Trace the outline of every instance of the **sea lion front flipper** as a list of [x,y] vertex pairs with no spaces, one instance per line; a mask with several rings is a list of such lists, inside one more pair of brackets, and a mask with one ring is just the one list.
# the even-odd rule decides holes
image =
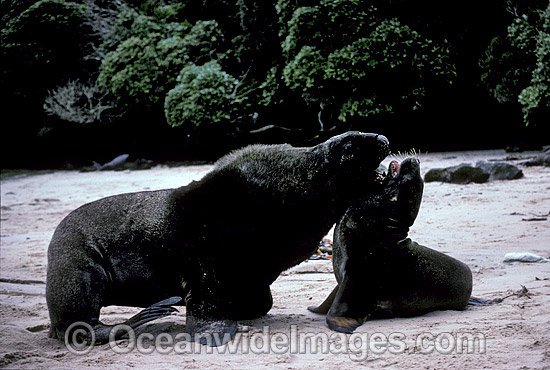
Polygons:
[[320,314],[324,314],[326,315],[330,309],[332,305],[339,288],[338,284],[331,292],[323,302],[321,305],[317,306],[311,306],[307,307],[308,310],[314,313]]
[[[208,346],[220,346],[228,342],[234,338],[237,330],[237,322],[231,314],[230,306],[225,298],[223,286],[218,283],[224,279],[215,280],[215,276],[214,269],[210,269],[208,273],[201,274],[202,276],[199,287],[207,287],[207,289],[191,289],[186,298],[187,317],[186,322],[186,331],[190,336],[192,340]],[[209,281],[212,277],[215,281]]]
[[177,309],[171,306],[177,305],[184,300],[178,296],[174,296],[156,303],[148,307],[141,311],[137,314],[128,319],[124,324],[128,325],[134,329],[146,323],[151,321],[171,314],[178,311]]
[[188,315],[186,321],[186,331],[191,337],[191,341],[197,341],[201,344],[215,347],[223,345],[227,343],[233,339],[237,330],[237,323],[235,320],[225,319],[201,319]]
[[[151,321],[170,315],[178,310],[172,306],[178,304],[183,301],[181,297],[175,296],[156,303],[146,308],[122,323],[122,324],[127,325],[134,330]],[[111,330],[115,325],[106,325],[96,320],[95,326],[93,326],[95,338],[95,344],[104,344],[109,342]],[[120,339],[128,333],[124,330],[118,330],[114,338],[116,340]],[[89,336],[84,340],[90,342],[91,338]]]
[[345,277],[339,285],[337,293],[335,295],[334,300],[326,318],[327,323],[330,329],[340,332],[347,333],[351,333],[365,322],[368,315],[369,309],[368,302],[365,302],[365,289],[360,287],[355,287],[352,279]]

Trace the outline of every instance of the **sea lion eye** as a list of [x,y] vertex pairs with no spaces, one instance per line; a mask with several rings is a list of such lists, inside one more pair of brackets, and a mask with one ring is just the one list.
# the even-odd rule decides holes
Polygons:
[[357,149],[355,145],[354,146],[352,142],[348,141],[342,145],[341,154],[341,162],[351,161],[350,160],[355,156]]

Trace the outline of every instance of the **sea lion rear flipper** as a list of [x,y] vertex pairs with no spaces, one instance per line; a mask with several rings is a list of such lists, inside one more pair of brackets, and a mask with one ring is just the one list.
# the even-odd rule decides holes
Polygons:
[[237,330],[237,323],[235,320],[225,319],[201,319],[188,315],[186,321],[186,331],[191,337],[191,341],[198,341],[200,344],[212,346],[220,346],[226,344],[234,338]]
[[365,293],[364,288],[359,287],[355,288],[352,280],[347,277],[345,277],[339,286],[331,307],[326,318],[327,323],[330,329],[340,332],[347,333],[352,333],[358,327],[364,323],[368,315],[369,307],[368,302],[364,302]]
[[307,307],[308,310],[314,313],[321,314],[327,314],[330,309],[332,305],[339,288],[338,284],[327,297],[320,306],[311,306]]

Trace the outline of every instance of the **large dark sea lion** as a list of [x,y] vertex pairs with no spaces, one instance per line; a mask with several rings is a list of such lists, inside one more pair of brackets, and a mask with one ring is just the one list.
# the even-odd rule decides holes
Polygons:
[[420,173],[419,160],[407,157],[402,163],[392,162],[379,192],[354,203],[347,211],[336,227],[333,249],[333,266],[338,285],[320,306],[308,308],[313,312],[327,314],[327,323],[331,329],[342,332],[352,332],[367,319],[417,316],[436,310],[463,310],[467,305],[472,289],[472,277],[470,269],[463,263],[444,254],[420,245],[407,238],[409,228],[414,223],[420,207],[423,189],[423,183]]
[[376,183],[376,168],[388,153],[388,140],[381,135],[349,132],[330,139],[314,147],[296,148],[289,145],[251,146],[229,154],[218,161],[214,169],[200,180],[176,189],[130,193],[108,197],[85,205],[70,213],[58,226],[49,245],[46,295],[51,321],[50,336],[62,340],[68,327],[77,320],[88,323],[94,327],[96,344],[107,342],[111,327],[99,322],[100,307],[118,305],[145,307],[162,300],[129,320],[128,324],[133,327],[171,313],[182,296],[187,307],[187,331],[192,334],[207,332],[225,337],[235,335],[236,320],[257,318],[268,312],[272,305],[270,285],[281,272],[311,256],[321,238],[342,215],[353,200],[373,193]]

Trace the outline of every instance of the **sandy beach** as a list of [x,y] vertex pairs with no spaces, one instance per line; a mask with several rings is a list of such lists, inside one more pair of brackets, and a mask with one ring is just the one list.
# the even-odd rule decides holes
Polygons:
[[[169,168],[162,166],[142,171],[80,173],[76,171],[60,171],[44,174],[13,177],[1,181],[0,318],[0,367],[12,369],[88,369],[92,368],[205,369],[354,369],[550,369],[550,263],[503,263],[504,255],[510,252],[529,252],[548,258],[550,253],[550,167],[521,167],[525,177],[515,180],[462,185],[427,182],[419,215],[409,235],[414,241],[464,261],[472,271],[474,279],[473,295],[484,299],[506,298],[500,303],[487,306],[471,307],[464,311],[438,311],[418,317],[368,321],[353,334],[338,334],[327,328],[324,317],[307,311],[306,306],[320,304],[336,284],[330,260],[306,261],[281,275],[272,286],[274,304],[267,316],[240,323],[236,339],[228,345],[215,348],[179,342],[176,335],[156,337],[162,345],[130,348],[127,341],[92,348],[87,354],[73,354],[62,342],[48,338],[49,320],[45,297],[45,286],[48,243],[58,223],[72,210],[87,202],[118,193],[178,187],[200,178],[213,167],[206,165]],[[503,150],[420,154],[423,175],[430,169],[481,160],[503,159],[507,155]],[[149,325],[159,335],[163,330],[173,334],[185,324],[185,307],[179,307],[179,313]],[[118,323],[138,312],[138,308],[111,306],[103,309],[101,320],[107,323]],[[528,290],[527,294],[516,294],[523,286]],[[313,346],[306,336],[316,339]],[[508,161],[518,166],[521,160]]]

